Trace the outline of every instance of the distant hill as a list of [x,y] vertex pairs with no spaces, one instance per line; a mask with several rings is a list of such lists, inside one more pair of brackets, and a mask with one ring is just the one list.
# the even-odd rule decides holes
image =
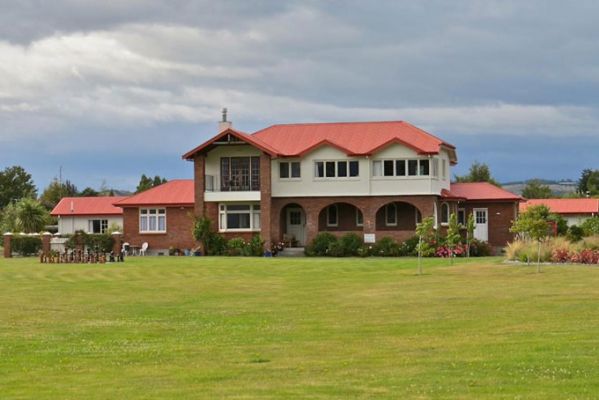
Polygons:
[[[562,196],[567,194],[576,192],[578,182],[570,180],[561,180],[557,181],[553,180],[546,180],[540,179],[541,182],[546,185],[549,186],[553,193],[554,193],[558,196]],[[502,183],[502,187],[507,190],[514,193],[521,195],[523,190],[526,185],[526,181],[519,181],[513,182]]]

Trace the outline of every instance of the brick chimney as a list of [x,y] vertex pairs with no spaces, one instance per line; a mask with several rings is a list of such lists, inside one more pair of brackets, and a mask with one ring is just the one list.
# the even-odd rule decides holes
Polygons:
[[232,127],[232,122],[228,121],[227,118],[227,109],[226,107],[222,109],[222,119],[223,120],[219,121],[218,130],[219,128],[219,133],[223,131]]

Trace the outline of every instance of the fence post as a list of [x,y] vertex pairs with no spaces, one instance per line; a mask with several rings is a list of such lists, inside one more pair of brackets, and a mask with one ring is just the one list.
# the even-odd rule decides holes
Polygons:
[[123,234],[117,231],[112,233],[113,243],[113,253],[116,258],[118,258],[121,252],[123,239],[122,235]]
[[46,232],[42,233],[42,251],[43,255],[47,257],[50,256],[51,250],[51,242],[52,234],[49,232]]
[[4,258],[11,258],[12,256],[12,240],[13,234],[9,232],[8,232],[3,235],[4,239],[3,243],[4,253]]

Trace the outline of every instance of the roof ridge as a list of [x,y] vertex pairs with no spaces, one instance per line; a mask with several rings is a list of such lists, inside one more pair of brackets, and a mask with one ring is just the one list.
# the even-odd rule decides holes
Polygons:
[[250,135],[253,135],[270,128],[280,126],[294,126],[317,125],[338,125],[342,124],[345,125],[352,124],[350,125],[357,124],[373,124],[396,123],[408,123],[403,120],[379,120],[377,121],[348,121],[326,122],[309,122],[289,123],[273,124],[254,132]]

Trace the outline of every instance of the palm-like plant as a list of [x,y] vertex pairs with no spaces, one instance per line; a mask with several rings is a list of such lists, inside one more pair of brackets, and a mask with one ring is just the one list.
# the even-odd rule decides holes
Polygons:
[[41,203],[33,199],[27,198],[22,198],[16,205],[16,226],[22,231],[28,233],[33,233],[42,231],[47,223],[49,218],[48,212]]

